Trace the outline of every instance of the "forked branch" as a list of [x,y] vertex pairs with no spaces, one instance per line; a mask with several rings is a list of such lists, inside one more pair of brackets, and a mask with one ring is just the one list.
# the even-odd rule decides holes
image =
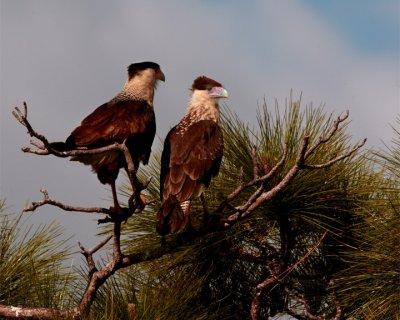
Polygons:
[[254,176],[252,180],[246,183],[241,182],[239,186],[221,202],[218,211],[221,212],[227,205],[227,204],[235,199],[247,188],[254,186],[258,186],[256,190],[239,206],[235,207],[235,212],[224,220],[224,227],[229,228],[240,220],[250,215],[255,209],[259,207],[265,202],[274,198],[286,188],[293,180],[300,170],[309,169],[320,169],[329,167],[355,154],[359,149],[365,145],[366,139],[359,142],[353,147],[345,151],[339,155],[322,163],[316,164],[307,164],[306,162],[311,155],[322,145],[330,141],[337,132],[341,123],[346,120],[348,116],[348,112],[343,116],[339,116],[328,131],[326,135],[321,137],[309,148],[310,137],[305,135],[298,149],[294,165],[289,169],[284,177],[273,187],[269,189],[265,187],[264,182],[271,179],[276,175],[278,171],[283,165],[287,159],[287,145],[285,148],[281,159],[272,169],[269,173],[259,178],[256,174],[258,172],[256,168],[257,164],[254,160],[257,157],[253,155],[253,167]]

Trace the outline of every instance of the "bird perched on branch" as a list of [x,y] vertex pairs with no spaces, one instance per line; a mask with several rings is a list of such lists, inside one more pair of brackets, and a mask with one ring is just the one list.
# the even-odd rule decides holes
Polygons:
[[186,115],[177,125],[170,130],[165,140],[161,161],[160,192],[162,203],[157,215],[158,219],[157,230],[160,235],[179,232],[188,224],[190,212],[190,202],[193,196],[200,196],[205,209],[203,193],[204,188],[209,186],[212,177],[218,175],[223,153],[223,138],[222,131],[219,125],[220,115],[218,99],[228,97],[228,93],[219,82],[201,75],[194,81]]
[[[158,81],[165,81],[165,77],[158,64],[153,62],[132,63],[128,68],[128,78],[121,92],[108,102],[99,107],[82,121],[81,125],[74,129],[65,142],[52,143],[51,146],[58,151],[63,151],[86,148],[93,149],[111,145],[116,142],[121,143],[125,142],[137,170],[140,162],[147,164],[149,159],[156,128],[155,116],[153,102],[154,92],[157,86]],[[117,212],[120,208],[117,197],[115,184],[120,168],[124,168],[128,171],[126,160],[122,152],[114,150],[98,154],[76,156],[71,159],[91,166],[101,183],[111,185],[114,203],[114,208]]]

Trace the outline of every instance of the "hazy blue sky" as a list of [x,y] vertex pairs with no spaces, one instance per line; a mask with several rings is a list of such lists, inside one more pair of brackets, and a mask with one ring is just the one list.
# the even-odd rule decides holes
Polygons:
[[[399,59],[399,1],[346,0],[326,1],[309,0],[263,1],[236,0],[178,1],[151,0],[141,1],[75,0],[71,1],[39,0],[32,1],[12,0],[1,0],[1,143],[0,172],[1,176],[0,197],[7,198],[11,210],[18,212],[27,200],[41,199],[39,189],[45,187],[53,198],[72,204],[91,206],[96,205],[108,205],[109,191],[99,183],[88,167],[53,157],[40,157],[21,153],[20,147],[28,145],[29,139],[25,131],[11,116],[12,108],[27,100],[33,126],[53,141],[63,140],[80,121],[96,107],[112,98],[121,88],[126,79],[126,67],[133,62],[152,60],[160,64],[166,76],[166,82],[161,84],[156,92],[155,107],[159,137],[163,138],[171,126],[175,125],[184,114],[191,84],[194,78],[204,74],[224,84],[230,95],[227,105],[245,121],[254,122],[257,106],[265,98],[271,102],[277,97],[283,108],[285,99],[293,88],[295,98],[303,92],[303,102],[326,103],[326,111],[339,113],[349,108],[352,120],[349,130],[355,139],[368,138],[367,147],[380,146],[382,140],[389,143],[392,136],[389,125],[399,113],[400,68]],[[56,219],[65,227],[67,235],[74,235],[73,240],[82,240],[88,247],[96,241],[91,235],[96,232],[95,217],[77,213],[64,213],[48,206],[35,212],[32,221],[38,223]]]

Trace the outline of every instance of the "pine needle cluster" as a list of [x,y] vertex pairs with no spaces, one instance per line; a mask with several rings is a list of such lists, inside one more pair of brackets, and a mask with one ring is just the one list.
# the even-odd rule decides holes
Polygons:
[[23,215],[7,214],[6,201],[0,201],[0,229],[1,233],[0,244],[0,304],[30,307],[40,306],[56,310],[68,309],[72,307],[72,301],[73,283],[76,278],[71,267],[66,264],[72,252],[67,245],[67,239],[63,239],[64,230],[55,222],[34,228],[29,223],[29,219],[24,219]]

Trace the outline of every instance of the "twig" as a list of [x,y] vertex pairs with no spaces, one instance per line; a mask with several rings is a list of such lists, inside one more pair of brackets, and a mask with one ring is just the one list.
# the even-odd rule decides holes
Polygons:
[[[260,183],[264,183],[272,178],[282,166],[286,160],[288,149],[286,145],[285,145],[282,157],[281,158],[268,173],[260,177],[255,177],[250,181],[245,184],[244,179],[243,168],[241,172],[242,172],[240,182],[236,189],[232,192],[222,201],[217,210],[220,214],[228,204],[230,202],[237,198],[244,190]],[[256,172],[256,169],[253,168],[253,172]]]
[[109,209],[97,207],[83,207],[67,205],[62,203],[61,202],[50,199],[48,192],[46,189],[41,189],[40,191],[43,195],[43,200],[39,201],[33,202],[27,207],[23,209],[23,212],[29,212],[34,211],[39,207],[49,204],[60,208],[64,210],[65,211],[82,212],[89,213],[96,213],[111,214],[111,211]]
[[136,174],[136,168],[133,161],[129,151],[126,145],[126,140],[122,143],[116,142],[107,146],[99,148],[92,149],[88,149],[84,148],[66,151],[59,151],[53,148],[47,138],[43,135],[34,130],[27,118],[28,116],[28,108],[26,102],[23,102],[24,108],[23,113],[17,106],[12,113],[17,120],[27,129],[29,135],[41,141],[44,145],[40,145],[37,141],[31,140],[31,144],[37,148],[33,149],[29,147],[22,148],[23,152],[36,154],[41,155],[47,155],[52,154],[58,157],[66,157],[82,155],[87,155],[98,154],[114,150],[123,152],[127,165],[128,173],[132,174]]
[[330,130],[326,136],[321,135],[319,139],[311,146],[305,155],[306,160],[320,145],[325,143],[329,141],[334,135],[337,131],[339,127],[339,125],[347,119],[349,115],[349,111],[347,109],[343,116],[341,115],[337,117],[337,118],[332,125]]
[[93,255],[95,253],[105,245],[114,236],[110,235],[95,246],[91,249],[87,250],[83,247],[79,241],[78,240],[78,245],[81,251],[81,252],[85,257],[88,265],[89,271],[89,276],[90,278],[92,274],[97,271],[97,269],[94,262]]
[[362,141],[358,142],[356,146],[355,146],[351,149],[343,154],[328,161],[322,164],[312,165],[303,165],[304,170],[305,169],[319,169],[326,168],[344,159],[349,157],[362,147],[364,146],[367,140],[368,139],[363,139]]

